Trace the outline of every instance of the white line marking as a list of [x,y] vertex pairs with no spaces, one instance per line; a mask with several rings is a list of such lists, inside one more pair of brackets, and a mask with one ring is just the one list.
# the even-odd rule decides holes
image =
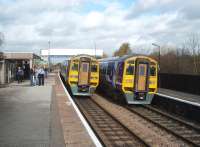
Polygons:
[[92,139],[92,140],[96,146],[97,147],[103,147],[99,140],[96,136],[95,134],[85,119],[78,108],[73,100],[66,89],[61,79],[59,74],[58,74],[60,81],[61,82],[65,92],[74,108],[76,112],[84,126],[88,133]]
[[157,95],[169,98],[175,100],[186,103],[194,105],[200,107],[200,104],[198,103],[193,102],[186,100],[181,99],[176,97],[174,97],[167,95],[159,93],[156,93],[156,95]]

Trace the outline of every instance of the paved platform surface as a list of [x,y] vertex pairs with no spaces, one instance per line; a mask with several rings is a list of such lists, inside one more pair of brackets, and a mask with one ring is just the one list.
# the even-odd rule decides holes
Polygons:
[[200,106],[200,95],[195,95],[191,94],[178,91],[168,89],[160,88],[158,89],[158,93],[172,97],[177,98],[181,100],[184,100],[195,104],[195,103]]
[[67,97],[63,87],[58,77],[57,72],[49,75],[45,82],[45,86],[30,86],[30,81],[25,81],[21,83],[14,82],[8,85],[4,88],[0,88],[0,147],[66,147],[90,147],[94,145],[91,139],[76,113],[74,109],[70,103]]
[[51,75],[45,82],[45,86],[37,86],[31,87],[29,81],[25,81],[19,84],[15,82],[4,88],[0,88],[0,147],[24,147],[28,146],[33,147],[44,147],[51,145],[51,111],[52,85],[56,83],[55,82]]
[[95,146],[91,138],[87,132],[76,112],[74,108],[66,94],[60,81],[58,77],[56,77],[56,84],[55,88],[56,94],[56,101],[58,106],[60,118],[61,118],[61,124],[63,131],[64,139],[66,146],[67,147],[93,147]]

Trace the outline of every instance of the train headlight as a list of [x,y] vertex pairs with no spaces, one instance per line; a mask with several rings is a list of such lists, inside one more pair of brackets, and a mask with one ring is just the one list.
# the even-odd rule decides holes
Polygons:
[[97,80],[99,78],[97,77],[90,77],[91,80]]
[[155,81],[151,81],[148,83],[154,85],[155,83]]
[[124,82],[129,83],[133,83],[133,80],[131,79],[126,79],[126,81]]
[[70,78],[78,78],[78,76],[76,75],[71,75]]

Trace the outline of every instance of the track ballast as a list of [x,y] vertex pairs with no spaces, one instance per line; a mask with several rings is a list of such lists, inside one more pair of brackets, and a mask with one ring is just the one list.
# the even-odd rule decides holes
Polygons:
[[172,134],[193,146],[200,146],[200,128],[183,120],[177,118],[169,114],[163,112],[156,109],[151,106],[127,106],[127,109],[143,118],[161,128]]
[[75,101],[82,112],[88,121],[91,126],[94,130],[102,142],[105,146],[112,146],[117,147],[124,146],[128,147],[137,146],[143,147],[144,146],[148,146],[144,141],[130,131],[122,124],[113,117],[102,108],[90,98],[75,98]]

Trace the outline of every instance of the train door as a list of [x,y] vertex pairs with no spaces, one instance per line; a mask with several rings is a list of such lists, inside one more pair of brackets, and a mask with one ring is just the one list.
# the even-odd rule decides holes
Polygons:
[[147,86],[146,87],[147,81],[147,64],[139,64],[138,69],[139,67],[138,71],[139,69],[138,76],[138,80],[137,87],[138,85],[137,90],[140,91],[145,91]]
[[137,67],[136,71],[137,69],[135,83],[136,81],[135,86],[135,91],[139,92],[143,92],[147,91],[148,85],[147,87],[148,81],[148,64],[149,66],[148,62],[138,62]]
[[89,69],[90,65],[89,62],[82,62],[80,63],[79,74],[79,78],[78,85],[88,85],[89,83]]

